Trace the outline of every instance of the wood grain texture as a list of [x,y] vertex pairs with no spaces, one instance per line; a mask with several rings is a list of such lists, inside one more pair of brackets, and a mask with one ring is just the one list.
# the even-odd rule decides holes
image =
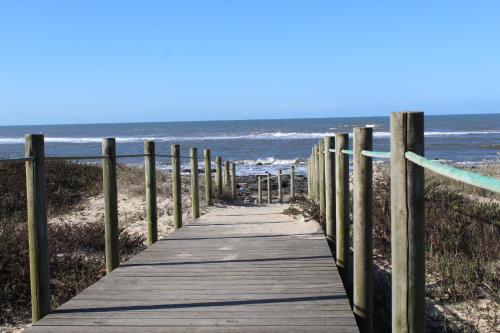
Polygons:
[[320,140],[318,145],[319,149],[318,155],[319,167],[318,172],[319,170],[319,201],[321,217],[325,215],[326,207],[326,203],[325,180],[325,155],[324,140]]
[[160,240],[35,324],[26,332],[359,332],[326,240],[318,224],[314,222],[305,223],[283,214],[284,205],[270,205],[257,207],[232,207],[211,209],[209,213]]
[[193,218],[197,218],[200,216],[199,199],[199,185],[198,162],[198,155],[197,148],[193,147],[190,149],[191,167],[191,188],[192,214]]
[[44,136],[42,135],[32,134],[25,137],[25,157],[32,157],[33,161],[27,161],[25,165],[26,171],[26,188],[28,231],[29,253],[30,281],[32,312],[32,319],[34,323],[47,314],[50,310],[50,286],[47,233],[46,188]]
[[233,201],[234,199],[235,201],[237,192],[236,173],[236,163],[232,162],[231,165],[231,197]]
[[271,204],[272,202],[272,193],[271,184],[270,175],[271,174],[267,173],[267,200],[268,204]]
[[283,203],[283,199],[282,182],[282,171],[283,170],[279,169],[278,173],[277,177],[278,176],[277,180],[278,182],[278,203]]
[[335,154],[329,150],[335,148],[335,138],[331,136],[324,137],[325,163],[325,209],[326,231],[326,235],[328,239],[334,241],[335,239],[335,229],[336,225],[335,218],[335,208],[336,204],[335,195]]
[[116,161],[116,140],[113,138],[105,138],[102,142],[102,151],[104,156],[108,156],[103,161],[103,187],[105,207],[104,221],[105,227],[105,245],[106,267],[107,272],[109,273],[119,265],[118,218],[117,186]]
[[204,152],[204,164],[205,174],[204,172],[205,178],[205,201],[207,206],[212,206],[213,204],[213,199],[212,178],[211,157],[211,153],[209,149],[205,149]]
[[171,146],[172,164],[172,170],[171,174],[172,180],[172,190],[173,212],[173,225],[175,230],[176,230],[182,227],[182,213],[181,174],[180,148],[180,147],[177,143]]
[[146,211],[148,227],[147,241],[149,246],[156,242],[158,238],[157,219],[157,208],[156,173],[155,142],[147,140],[144,144],[144,148],[145,160],[144,164],[145,174],[146,206]]
[[336,197],[336,262],[340,272],[348,286],[350,286],[349,267],[350,263],[349,252],[350,245],[349,232],[349,225],[350,221],[349,212],[349,156],[340,152],[344,149],[349,149],[349,139],[347,133],[338,133],[335,137],[335,159],[336,167],[335,171]]
[[367,150],[372,150],[372,128],[365,128],[357,127],[352,130],[354,135],[353,146],[353,252],[353,304],[354,312],[361,332],[368,333],[373,331],[373,283],[372,272],[373,244],[372,236],[373,232],[372,213],[372,158],[362,155],[360,151]]
[[222,167],[222,159],[220,156],[216,156],[216,192],[218,197],[222,196],[223,192],[223,177],[222,172],[223,174]]
[[396,112],[391,114],[391,244],[392,272],[392,329],[399,332],[424,332],[425,326],[425,265],[424,172],[422,168],[407,160],[404,155],[406,151],[411,151],[420,155],[424,156],[424,117],[422,112]]

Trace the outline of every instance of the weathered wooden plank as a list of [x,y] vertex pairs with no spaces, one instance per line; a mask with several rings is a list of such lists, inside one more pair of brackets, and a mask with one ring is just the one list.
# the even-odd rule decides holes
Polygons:
[[[133,332],[165,333],[208,332],[229,333],[242,332],[241,326],[236,325],[220,327],[221,326],[196,326],[192,325],[174,326],[155,326],[151,325],[135,326],[117,325],[115,326],[100,326],[98,331],[103,333],[116,332],[128,333]],[[323,326],[317,325],[292,326],[288,325],[279,326],[275,325],[257,325],[245,327],[244,332],[249,333],[261,333],[265,332],[282,333],[302,333],[306,331],[312,331],[316,333],[330,333],[333,331],[337,333],[342,333],[359,332],[356,327],[348,326],[336,326],[334,331],[330,325]],[[89,332],[96,332],[96,327],[88,326],[50,326],[42,327],[38,326],[36,332],[45,333],[57,333],[62,332],[66,333]]]
[[[275,311],[272,309],[259,310],[255,309],[241,311],[229,311],[226,309],[205,311],[207,310],[186,310],[182,311],[178,310],[173,311],[166,309],[142,311],[134,311],[133,317],[139,319],[144,319],[173,318],[178,319],[187,318],[210,319],[221,319],[229,317],[235,319],[272,319],[277,318],[284,319],[289,318],[289,312],[290,308],[282,308]],[[51,317],[52,319],[79,318],[91,318],[95,319],[104,318],[131,318],[130,311],[122,311],[120,312],[79,312],[76,315],[71,312],[54,313]],[[300,313],[300,318],[339,318],[343,317],[348,318],[352,315],[351,311],[341,310],[334,311],[328,309],[326,310],[302,310]]]
[[156,243],[41,320],[28,332],[129,332],[133,331],[162,332],[327,332],[356,332],[357,328],[348,300],[324,236],[316,223],[302,223],[280,214],[282,207],[272,205],[255,208],[218,208]]
[[[221,318],[214,318],[206,319],[192,318],[188,321],[184,318],[147,318],[144,320],[128,317],[130,318],[101,318],[97,319],[87,318],[71,318],[71,325],[103,326],[115,325],[140,326],[146,324],[154,326],[173,326],[189,324],[195,326],[232,326],[237,325],[243,327],[261,325],[267,326],[274,325],[281,326],[285,325],[302,326],[323,326],[327,325],[336,326],[345,326],[350,324],[350,317],[345,317],[327,318],[323,317],[309,318],[257,318],[251,319]],[[67,323],[67,319],[51,318],[47,318],[40,326],[60,325],[62,323]]]

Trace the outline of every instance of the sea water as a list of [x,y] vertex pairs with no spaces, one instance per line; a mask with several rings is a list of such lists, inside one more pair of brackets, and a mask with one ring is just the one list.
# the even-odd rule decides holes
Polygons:
[[[155,140],[157,153],[170,154],[170,144],[181,144],[181,155],[189,156],[189,147],[197,147],[201,167],[204,148],[209,148],[213,159],[219,155],[225,160],[236,161],[239,174],[260,174],[264,172],[275,173],[280,167],[285,172],[291,165],[295,165],[298,173],[305,173],[305,161],[309,156],[312,145],[325,136],[340,133],[351,133],[354,127],[372,126],[374,133],[374,150],[389,151],[390,136],[389,117],[352,117],[342,118],[217,121],[99,124],[46,125],[34,126],[0,126],[0,157],[18,157],[23,155],[24,134],[29,133],[41,133],[45,135],[47,156],[81,155],[101,155],[101,141],[103,137],[115,137],[117,141],[117,154],[143,153],[143,140]],[[482,115],[465,115],[425,116],[425,155],[430,158],[466,164],[500,162],[500,114],[484,114]],[[158,166],[166,170],[170,168],[170,158],[158,158]],[[119,161],[123,163],[139,165],[143,162],[142,158],[127,158]],[[182,168],[188,168],[189,160],[185,160]]]

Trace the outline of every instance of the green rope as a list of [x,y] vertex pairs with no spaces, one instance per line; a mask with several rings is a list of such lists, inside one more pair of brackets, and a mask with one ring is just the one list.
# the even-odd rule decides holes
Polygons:
[[405,152],[405,158],[418,165],[437,173],[455,180],[459,181],[485,189],[500,193],[500,179],[493,177],[485,176],[461,169],[450,166],[434,160],[430,160],[423,157],[412,152]]
[[369,157],[378,158],[389,159],[391,156],[390,152],[374,151],[370,151],[364,150],[360,153],[363,155]]

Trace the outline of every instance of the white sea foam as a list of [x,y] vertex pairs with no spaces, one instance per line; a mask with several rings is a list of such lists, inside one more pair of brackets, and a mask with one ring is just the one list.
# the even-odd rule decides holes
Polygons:
[[[283,174],[288,174],[292,165],[295,167],[295,173],[298,175],[306,175],[306,161],[301,159],[292,159],[288,160],[282,159],[276,159],[272,157],[268,157],[266,158],[261,158],[254,160],[235,160],[238,175],[246,176],[247,175],[263,175],[267,173],[275,175],[281,169]],[[165,172],[169,172],[173,169],[169,163],[160,163],[158,165],[158,169]],[[188,174],[191,167],[190,162],[183,162],[181,165],[181,174]],[[198,165],[199,170],[204,170],[204,162],[199,162]],[[142,165],[142,162],[138,163],[131,163],[131,165]],[[211,168],[216,168],[213,164]]]
[[[116,137],[117,142],[122,143],[137,143],[146,140],[153,140],[158,142],[187,141],[247,140],[286,140],[317,139],[322,138],[325,136],[330,136],[336,134],[333,132],[314,132],[310,133],[300,132],[268,132],[266,133],[254,133],[238,135],[202,136],[184,136],[132,137]],[[491,135],[500,134],[500,130],[492,130],[488,131],[429,131],[425,132],[425,136],[432,137],[461,136],[470,135]],[[56,137],[46,136],[45,141],[49,143],[67,143],[78,144],[101,143],[102,137]],[[24,143],[24,137],[0,137],[0,144],[20,144]],[[382,138],[390,137],[390,132],[374,131],[373,136]]]

